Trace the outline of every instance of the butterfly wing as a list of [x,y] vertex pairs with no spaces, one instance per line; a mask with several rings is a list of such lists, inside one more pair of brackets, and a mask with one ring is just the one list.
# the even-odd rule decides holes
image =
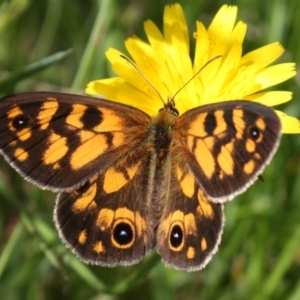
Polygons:
[[148,214],[151,188],[149,184],[153,175],[151,171],[151,152],[141,146],[129,151],[127,155],[107,169],[96,178],[88,181],[83,187],[70,193],[62,193],[58,197],[54,214],[55,222],[59,232],[60,236],[67,246],[85,262],[105,266],[130,265],[135,263],[154,247],[155,243],[154,229]]
[[254,102],[246,101],[230,101],[204,106],[188,111],[179,118],[176,127],[179,138],[181,154],[187,162],[191,171],[197,179],[199,185],[211,200],[217,202],[223,202],[231,199],[242,192],[253,183],[256,178],[260,175],[276,151],[278,146],[281,133],[281,125],[280,120],[273,109]]
[[187,112],[177,119],[174,135],[174,141],[171,150],[171,157],[172,165],[168,182],[164,186],[169,187],[162,216],[159,222],[157,230],[157,249],[166,264],[175,268],[192,271],[201,269],[209,262],[212,256],[217,250],[221,237],[224,219],[221,203],[232,198],[247,188],[256,178],[260,174],[275,152],[279,142],[281,126],[279,119],[272,109],[249,101],[230,101],[196,108]]
[[148,180],[151,175],[151,150],[145,146],[146,130],[151,118],[141,111],[128,106],[96,98],[54,93],[26,93],[5,97],[0,102],[0,149],[10,164],[29,180],[43,187],[62,192],[57,198],[54,218],[62,240],[83,260],[90,263],[109,266],[131,264],[141,259],[155,245],[154,232],[148,217]]
[[25,93],[6,97],[0,100],[0,150],[10,164],[27,179],[43,187],[58,191],[68,191],[78,187],[124,155],[130,149],[141,143],[145,136],[145,131],[150,118],[147,114],[128,106],[96,98],[56,93]]
[[172,169],[170,179],[171,183],[162,216],[159,223],[156,234],[157,245],[157,249],[161,256],[164,263],[169,266],[178,269],[191,271],[195,271],[204,268],[218,248],[222,232],[224,220],[223,211],[223,205],[219,203],[210,202],[198,184],[194,175],[188,172],[188,166],[179,160],[173,155]]

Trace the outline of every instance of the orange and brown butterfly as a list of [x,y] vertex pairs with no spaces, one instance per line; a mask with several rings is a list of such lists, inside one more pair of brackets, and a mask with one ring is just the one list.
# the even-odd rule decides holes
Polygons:
[[105,266],[130,265],[139,261],[155,247],[166,265],[189,271],[201,269],[209,262],[219,245],[224,221],[223,204],[245,190],[261,173],[277,149],[281,132],[281,123],[275,112],[271,108],[249,101],[231,101],[201,106],[190,110],[179,116],[176,107],[176,99],[170,99],[155,116],[151,117],[139,109],[103,99],[57,93],[38,92],[12,95],[0,99],[0,144],[1,152],[9,163],[28,180],[43,188],[58,192],[54,216],[56,226],[63,241],[79,258],[88,263]]

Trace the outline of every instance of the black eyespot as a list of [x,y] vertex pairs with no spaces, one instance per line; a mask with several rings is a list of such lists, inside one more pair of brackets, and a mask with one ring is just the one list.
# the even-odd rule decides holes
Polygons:
[[172,229],[170,235],[170,242],[172,247],[176,248],[180,247],[183,241],[183,235],[182,228],[178,225],[174,225]]
[[126,223],[120,223],[115,226],[113,233],[114,240],[119,244],[122,245],[126,245],[132,242],[133,238],[133,233],[132,229],[130,225]]
[[19,115],[17,116],[13,119],[12,124],[15,129],[20,130],[25,128],[28,127],[29,120],[28,119],[28,118],[23,115]]
[[260,136],[260,132],[259,128],[255,127],[257,126],[252,126],[252,128],[251,126],[249,130],[250,138],[252,138],[253,140],[257,140]]

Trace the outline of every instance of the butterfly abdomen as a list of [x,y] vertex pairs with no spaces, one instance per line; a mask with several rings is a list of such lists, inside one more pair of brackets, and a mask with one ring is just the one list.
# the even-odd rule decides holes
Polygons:
[[174,127],[177,117],[171,113],[169,109],[167,108],[161,110],[157,116],[153,118],[149,126],[149,142],[153,148],[152,159],[153,169],[152,173],[153,183],[151,187],[149,187],[152,191],[150,201],[151,202],[149,214],[150,218],[153,222],[155,227],[161,217],[166,202],[169,196],[171,168],[171,148],[174,141]]

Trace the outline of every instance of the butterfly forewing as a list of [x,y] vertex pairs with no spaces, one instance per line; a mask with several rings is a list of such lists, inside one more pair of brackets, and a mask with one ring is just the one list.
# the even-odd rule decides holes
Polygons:
[[145,129],[150,119],[145,113],[131,107],[95,98],[55,93],[27,93],[5,97],[0,101],[0,149],[10,163],[22,174],[28,179],[41,186],[55,190],[69,190],[84,183],[88,179],[115,162],[130,149],[141,143],[145,136]]
[[188,111],[179,118],[176,127],[181,145],[181,153],[185,160],[196,177],[200,186],[211,200],[218,202],[229,200],[246,189],[260,174],[275,152],[278,146],[281,130],[281,124],[279,118],[272,109],[254,102],[246,101],[229,101],[210,105],[204,106]]

